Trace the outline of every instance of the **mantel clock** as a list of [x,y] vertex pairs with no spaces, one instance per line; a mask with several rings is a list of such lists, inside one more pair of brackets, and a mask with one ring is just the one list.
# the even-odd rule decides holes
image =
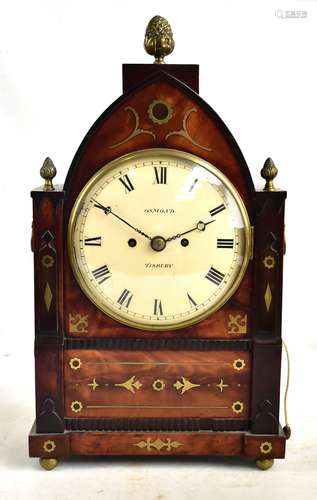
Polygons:
[[30,456],[40,457],[43,468],[52,469],[60,458],[76,455],[124,455],[128,456],[185,455],[240,455],[254,459],[260,468],[270,468],[274,458],[283,458],[288,430],[279,425],[282,275],[284,244],[284,207],[286,192],[275,189],[273,181],[278,171],[270,158],[260,172],[267,182],[263,190],[255,191],[248,167],[236,142],[221,119],[198,94],[198,65],[165,65],[164,59],[174,48],[172,31],[166,20],[156,15],[147,26],[144,44],[147,52],[155,57],[155,64],[123,64],[123,94],[94,123],[76,153],[63,186],[53,185],[56,169],[48,157],[40,169],[45,185],[33,191],[33,224],[32,247],[34,254],[35,300],[36,419],[29,437]]

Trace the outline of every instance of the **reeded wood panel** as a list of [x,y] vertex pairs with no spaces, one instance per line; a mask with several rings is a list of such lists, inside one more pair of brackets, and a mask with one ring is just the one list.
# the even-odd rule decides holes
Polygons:
[[149,352],[77,350],[66,350],[64,354],[65,400],[65,417],[117,417],[182,417],[247,418],[249,411],[250,353],[245,351],[211,352],[171,352],[165,351]]

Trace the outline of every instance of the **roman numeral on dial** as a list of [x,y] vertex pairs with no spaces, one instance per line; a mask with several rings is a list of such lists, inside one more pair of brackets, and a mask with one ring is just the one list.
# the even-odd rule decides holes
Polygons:
[[154,183],[157,184],[167,184],[167,167],[154,167],[155,174],[155,178]]
[[125,175],[119,178],[120,183],[121,182],[125,189],[125,192],[126,194],[134,190],[134,187],[130,179],[126,173]]
[[154,302],[154,315],[163,315],[163,312],[161,300],[157,299],[155,299]]
[[226,209],[224,208],[226,208],[224,204],[222,204],[209,211],[210,215],[213,216],[219,213],[224,210]]
[[101,236],[96,237],[86,238],[85,238],[84,242],[85,246],[101,246]]
[[111,277],[111,274],[109,269],[106,264],[92,271],[92,273],[99,285],[101,284]]
[[234,240],[232,239],[217,239],[217,248],[233,248]]
[[125,289],[124,289],[117,301],[117,303],[126,307],[127,308],[128,308],[131,302],[133,295],[129,290]]
[[191,309],[192,307],[196,307],[197,305],[197,304],[194,299],[190,296],[188,292],[187,291],[187,295],[190,305]]
[[205,278],[217,285],[220,285],[225,275],[219,271],[211,267],[208,272]]

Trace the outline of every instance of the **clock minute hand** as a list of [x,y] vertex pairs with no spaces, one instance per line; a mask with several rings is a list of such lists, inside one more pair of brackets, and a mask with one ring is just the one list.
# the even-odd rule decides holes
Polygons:
[[93,199],[94,205],[95,207],[100,209],[107,215],[111,214],[112,215],[131,228],[139,234],[140,234],[146,238],[152,240],[152,238],[148,235],[139,229],[130,224],[129,222],[124,219],[114,212],[110,206],[106,207],[97,201]]
[[194,228],[191,229],[181,233],[179,233],[173,236],[166,239],[166,242],[168,242],[179,238],[180,237],[196,230],[203,231],[205,230],[205,227],[215,221],[215,219],[208,222],[199,221]]

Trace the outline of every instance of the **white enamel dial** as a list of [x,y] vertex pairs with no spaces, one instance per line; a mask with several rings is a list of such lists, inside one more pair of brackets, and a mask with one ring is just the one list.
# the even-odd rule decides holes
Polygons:
[[104,166],[88,183],[79,195],[71,214],[68,233],[69,255],[73,270],[79,284],[85,293],[104,313],[125,324],[145,330],[172,330],[195,323],[205,318],[224,304],[237,288],[244,274],[249,258],[250,226],[247,214],[240,196],[228,179],[213,166],[200,158],[177,150],[154,149],[140,151],[120,158]]

